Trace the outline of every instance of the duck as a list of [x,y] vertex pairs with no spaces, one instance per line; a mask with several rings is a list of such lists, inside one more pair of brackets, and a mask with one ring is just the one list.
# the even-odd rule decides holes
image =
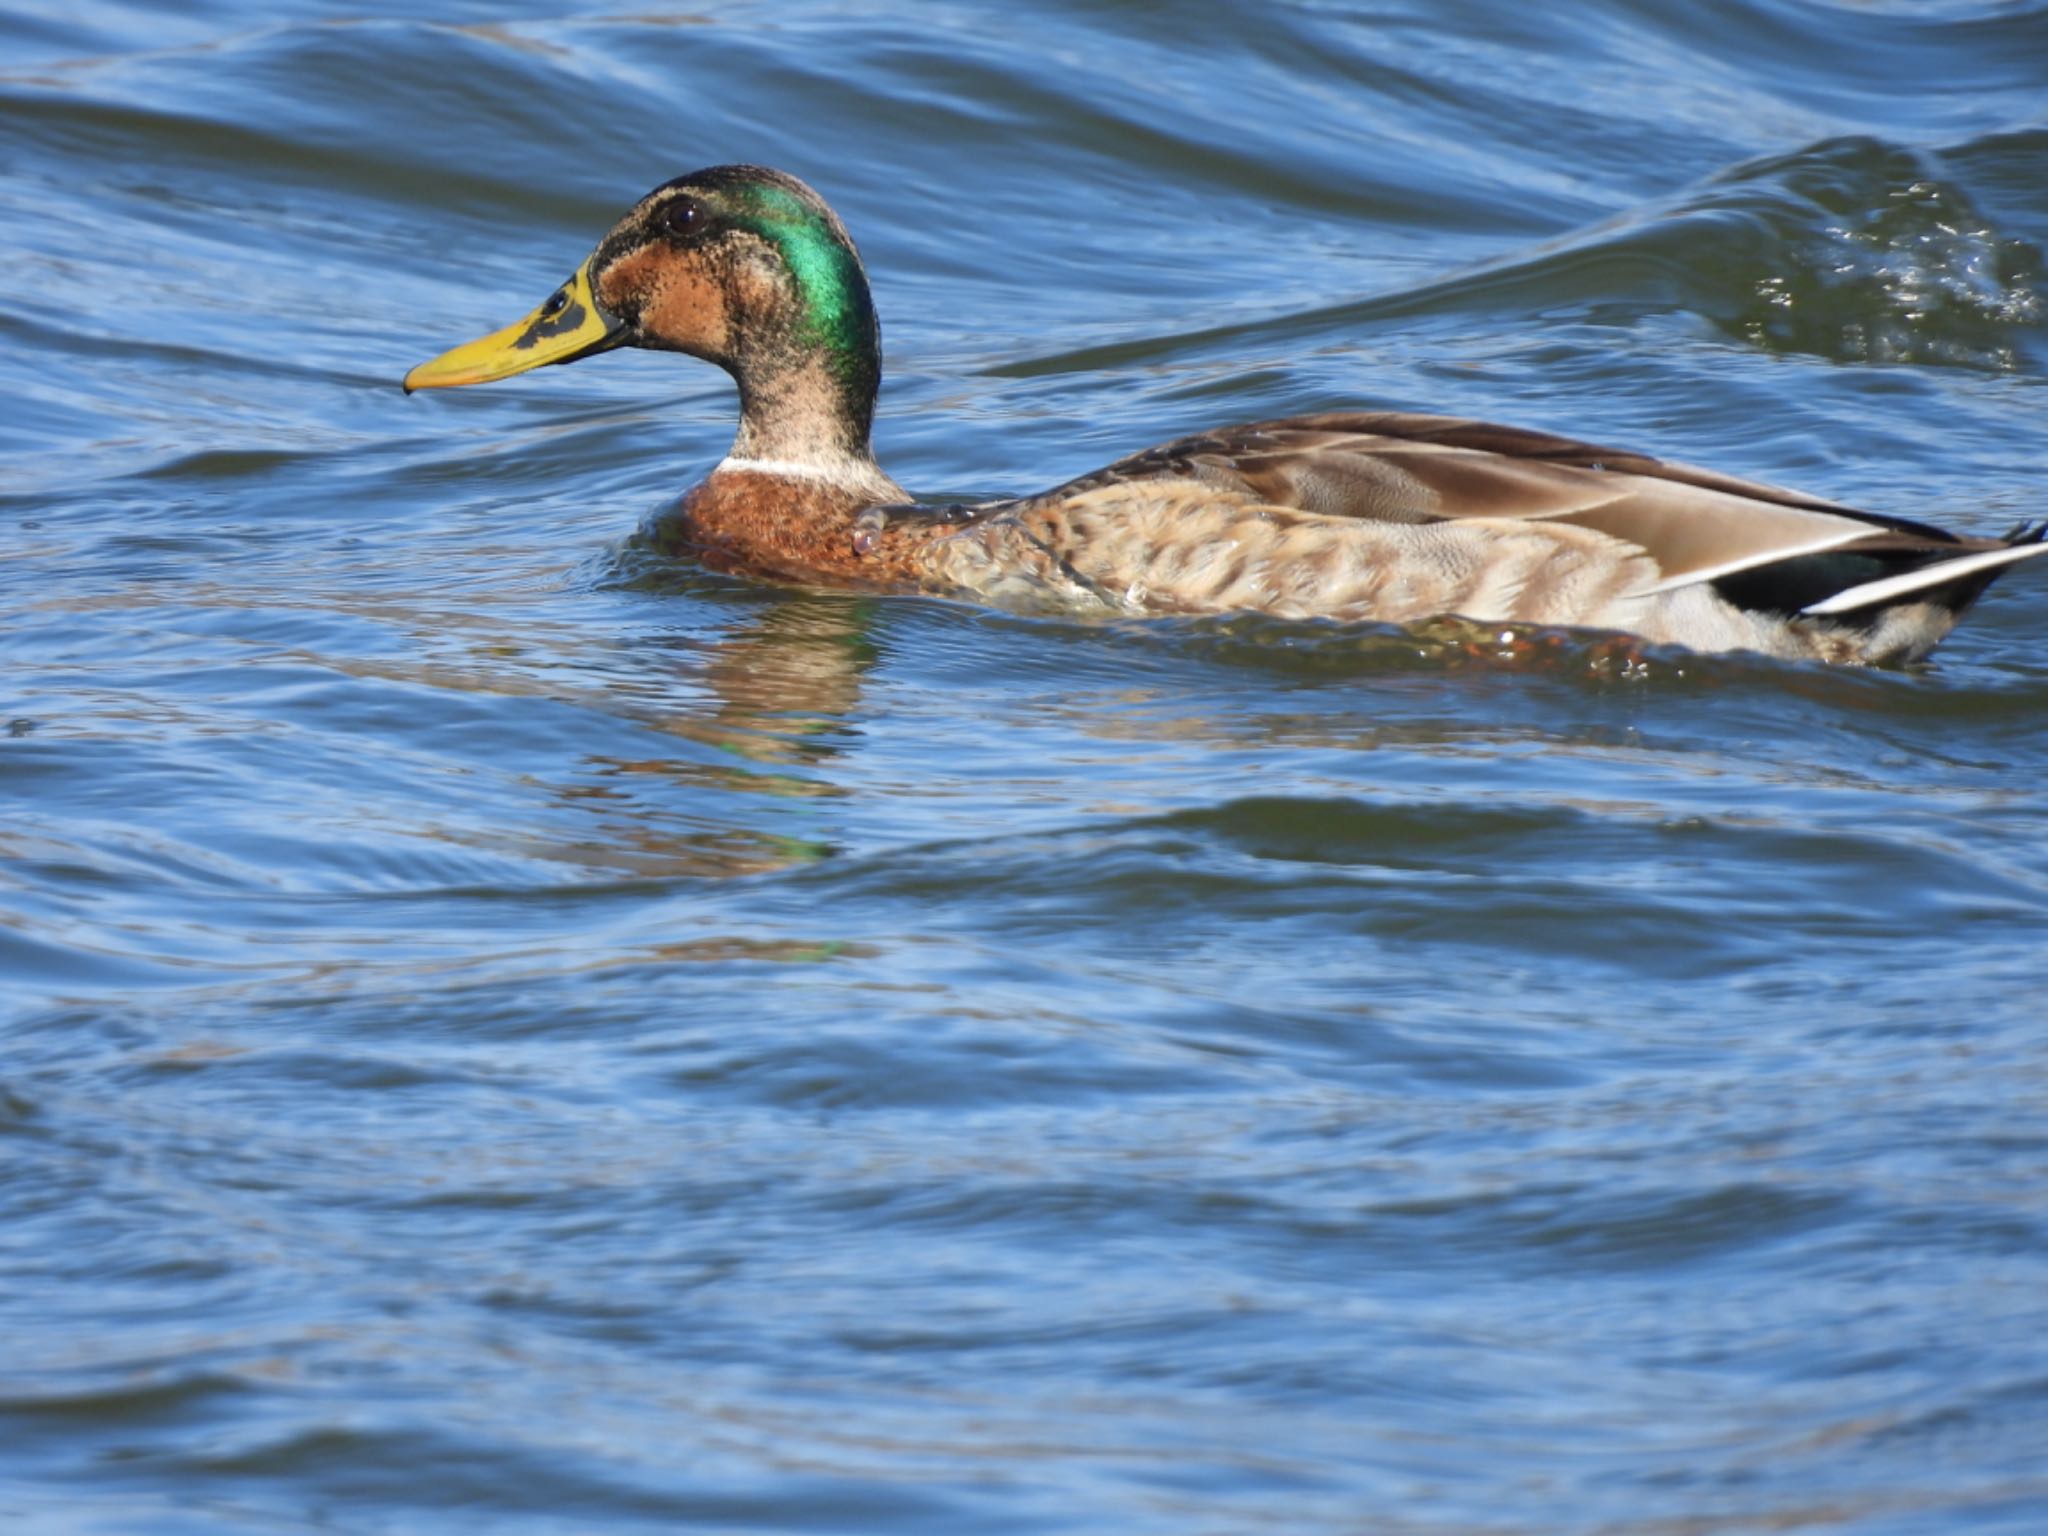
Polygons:
[[870,438],[881,371],[881,331],[866,271],[842,220],[806,182],[770,167],[721,164],[666,181],[634,204],[562,285],[525,318],[410,369],[405,392],[476,385],[630,346],[685,354],[722,367],[738,386],[739,422],[729,452],[663,516],[665,547],[716,570],[776,583],[939,596],[1022,610],[1112,616],[1235,614],[1406,625],[1432,619],[1619,632],[1651,644],[1847,664],[1904,664],[1924,658],[2005,568],[2048,552],[2048,522],[1976,537],[1634,452],[1453,416],[1390,411],[1335,411],[1225,426],[1158,444],[1036,494],[970,503],[918,502],[878,465]]

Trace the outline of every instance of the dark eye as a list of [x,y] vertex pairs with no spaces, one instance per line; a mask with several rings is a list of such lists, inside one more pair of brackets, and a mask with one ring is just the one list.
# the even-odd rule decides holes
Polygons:
[[677,197],[664,204],[657,216],[658,225],[665,234],[679,238],[688,237],[702,225],[702,215],[699,206],[689,198]]

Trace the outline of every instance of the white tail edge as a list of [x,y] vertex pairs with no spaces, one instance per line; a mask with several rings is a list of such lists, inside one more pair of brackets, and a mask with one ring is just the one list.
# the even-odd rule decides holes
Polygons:
[[1913,571],[1853,586],[1800,610],[1808,616],[1826,616],[1891,600],[1918,590],[1939,586],[1963,576],[2048,554],[2048,543],[2029,543],[1986,551],[1934,563]]

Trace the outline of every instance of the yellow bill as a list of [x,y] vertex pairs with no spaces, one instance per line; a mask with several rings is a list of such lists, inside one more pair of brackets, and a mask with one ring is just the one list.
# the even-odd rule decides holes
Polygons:
[[527,317],[498,331],[456,347],[408,371],[402,384],[407,394],[419,389],[461,386],[498,380],[547,364],[567,362],[623,341],[621,322],[606,314],[596,301],[590,287],[590,261],[586,260],[568,281]]

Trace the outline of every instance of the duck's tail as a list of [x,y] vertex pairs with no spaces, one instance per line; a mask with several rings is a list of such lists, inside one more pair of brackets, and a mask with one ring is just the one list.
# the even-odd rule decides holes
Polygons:
[[[2048,521],[2019,524],[2001,540],[1980,539],[1884,550],[1877,565],[1848,559],[1830,563],[1837,576],[1832,589],[1798,605],[1797,617],[1827,622],[1851,633],[1858,658],[1869,663],[1908,662],[1922,658],[1949,632],[1985,590],[2007,567],[2048,553]],[[1849,555],[1858,548],[1853,545],[1839,553]],[[1879,537],[1872,544],[1891,543]]]
[[1850,586],[1800,609],[1803,614],[1817,617],[1847,613],[1880,605],[1889,605],[1915,593],[1960,617],[2004,567],[2048,553],[2048,520],[2029,524],[2022,521],[1993,548],[1978,547],[1955,555],[1939,549],[1929,551],[1925,561],[1910,569]]

